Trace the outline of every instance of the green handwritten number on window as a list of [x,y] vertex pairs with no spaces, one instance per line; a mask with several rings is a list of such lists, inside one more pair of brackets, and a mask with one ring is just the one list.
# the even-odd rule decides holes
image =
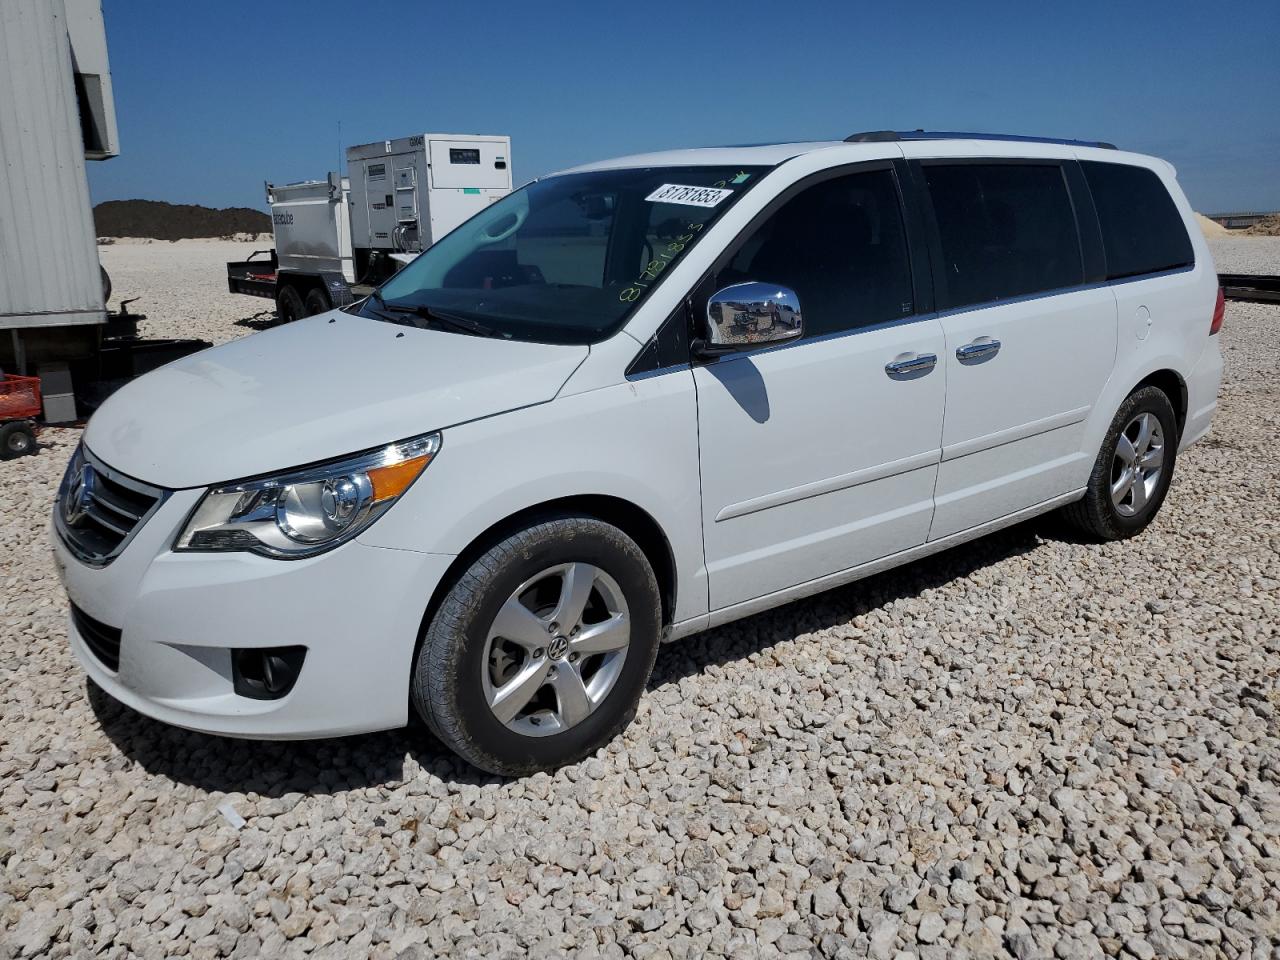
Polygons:
[[635,302],[649,285],[646,281],[653,281],[694,240],[698,232],[702,230],[704,223],[692,222],[685,225],[683,233],[668,244],[665,252],[649,262],[638,278],[629,286],[623,289],[619,295],[619,300],[626,303]]

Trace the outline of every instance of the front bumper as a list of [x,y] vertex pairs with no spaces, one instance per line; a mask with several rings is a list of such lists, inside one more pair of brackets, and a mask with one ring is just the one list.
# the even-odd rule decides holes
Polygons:
[[[89,676],[110,695],[146,715],[185,728],[240,737],[282,739],[344,735],[398,727],[406,724],[413,653],[428,600],[454,557],[368,546],[357,540],[308,560],[281,561],[243,553],[174,553],[168,548],[201,491],[175,491],[114,561],[104,567],[90,567],[77,560],[54,530],[50,532],[57,567],[71,601],[90,617],[121,630],[119,669],[113,672],[93,654],[69,617],[70,646]],[[279,700],[261,700],[237,695],[233,690],[231,649],[296,645],[307,647],[305,663],[291,691]]]

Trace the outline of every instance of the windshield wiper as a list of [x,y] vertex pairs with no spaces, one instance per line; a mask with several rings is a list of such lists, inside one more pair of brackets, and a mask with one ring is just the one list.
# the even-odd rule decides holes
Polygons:
[[[378,317],[387,322],[402,325],[415,325],[406,317],[397,316],[390,312],[394,309],[388,305],[376,289],[365,300],[366,307]],[[378,304],[382,309],[368,306],[372,301]]]
[[395,313],[411,314],[429,322],[475,336],[490,337],[499,336],[498,331],[472,319],[421,305],[389,304],[378,296],[378,301],[385,310]]

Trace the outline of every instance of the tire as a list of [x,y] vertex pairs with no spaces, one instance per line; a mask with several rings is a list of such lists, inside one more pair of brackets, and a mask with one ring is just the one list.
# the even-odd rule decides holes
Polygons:
[[[579,761],[611,740],[631,722],[654,663],[661,630],[661,603],[656,578],[640,546],[616,527],[588,516],[554,514],[504,538],[475,560],[450,588],[426,630],[413,669],[411,696],[415,709],[435,735],[462,758],[481,769],[504,776],[518,776]],[[510,716],[500,718],[494,702],[521,676],[529,698],[523,702],[517,694],[504,700]],[[589,645],[616,644],[624,632],[628,639],[621,651],[587,653]],[[497,631],[500,610],[521,643],[505,640]],[[587,598],[584,615],[575,619],[573,593]],[[566,623],[553,630],[556,613],[567,608]],[[591,585],[581,591],[569,588],[571,583]],[[524,608],[511,616],[513,601]],[[545,636],[545,649],[536,645]]]
[[36,448],[36,438],[30,424],[18,422],[0,425],[0,459],[11,460],[34,452]]
[[276,303],[277,314],[280,322],[287,323],[295,321],[306,315],[303,301],[295,287],[291,285],[286,285],[277,292]]
[[329,311],[332,307],[330,300],[325,290],[314,286],[306,294],[304,300],[304,316],[311,316]]
[[[1147,527],[1160,509],[1170,485],[1176,460],[1179,434],[1175,412],[1167,395],[1157,387],[1147,386],[1134,391],[1122,403],[1109,428],[1090,477],[1084,498],[1064,509],[1064,515],[1072,525],[1088,535],[1102,541],[1115,541],[1134,536]],[[1130,454],[1126,450],[1135,453],[1144,471],[1136,481],[1131,471],[1124,470]],[[1142,453],[1144,417],[1151,430]],[[1112,493],[1116,490],[1124,492],[1118,503]],[[1122,449],[1122,435],[1128,446]],[[1159,455],[1155,457],[1158,442]]]
[[102,285],[104,306],[109,302],[112,292],[112,284],[109,275],[105,269],[100,264],[101,281]]

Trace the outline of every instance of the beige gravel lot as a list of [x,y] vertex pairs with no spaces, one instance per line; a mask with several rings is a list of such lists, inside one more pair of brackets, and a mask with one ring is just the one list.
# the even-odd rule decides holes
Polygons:
[[[88,688],[66,647],[63,603],[46,546],[46,514],[76,431],[49,431],[39,456],[0,465],[0,672],[0,957],[727,956],[950,958],[954,957],[1280,957],[1280,408],[1280,307],[1230,303],[1222,341],[1228,365],[1214,434],[1178,460],[1174,487],[1157,522],[1139,539],[1102,546],[1080,542],[1049,517],[852,586],[664,648],[635,723],[597,757],[554,774],[507,782],[476,775],[419,730],[302,744],[242,743],[180,731],[140,717]],[[223,340],[248,331],[258,303],[224,293],[221,263],[254,246],[192,241],[103,248],[118,291],[151,316],[144,333]],[[1280,247],[1230,237],[1221,268],[1280,270]],[[228,802],[249,822],[237,831],[217,810]]]

